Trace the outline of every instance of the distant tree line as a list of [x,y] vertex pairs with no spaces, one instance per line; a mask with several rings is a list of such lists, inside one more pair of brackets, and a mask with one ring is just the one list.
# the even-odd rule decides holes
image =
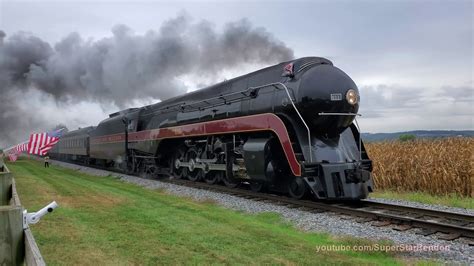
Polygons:
[[403,134],[399,136],[399,140],[403,142],[410,141],[412,141],[416,139],[416,135],[412,134]]

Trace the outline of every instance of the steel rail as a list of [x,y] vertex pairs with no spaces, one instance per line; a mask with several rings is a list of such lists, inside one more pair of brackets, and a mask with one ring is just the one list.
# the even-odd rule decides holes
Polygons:
[[365,200],[361,200],[361,204],[367,207],[381,208],[389,210],[401,211],[406,212],[413,212],[413,213],[417,212],[420,216],[422,215],[431,216],[450,219],[456,220],[460,220],[465,221],[469,223],[474,223],[474,215],[463,214],[454,212],[443,211],[424,208],[414,207],[403,205],[389,203],[385,203],[371,200],[367,199]]

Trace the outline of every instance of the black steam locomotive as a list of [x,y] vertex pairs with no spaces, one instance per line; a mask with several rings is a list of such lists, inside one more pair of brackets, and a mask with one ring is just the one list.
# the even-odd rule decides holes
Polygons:
[[221,182],[230,187],[234,187],[247,182],[254,191],[268,190],[288,193],[296,199],[310,194],[319,199],[365,199],[373,187],[371,178],[372,164],[368,157],[355,122],[360,100],[357,86],[348,75],[336,67],[327,59],[315,57],[306,57],[282,63],[190,93],[151,105],[139,108],[132,108],[111,114],[96,127],[89,127],[66,133],[50,152],[51,158],[117,168],[126,172],[150,176],[165,174],[194,181],[204,181],[211,184]]

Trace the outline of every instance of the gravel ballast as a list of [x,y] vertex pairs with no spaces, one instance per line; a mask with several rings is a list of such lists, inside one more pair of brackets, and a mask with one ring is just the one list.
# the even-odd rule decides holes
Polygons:
[[[416,234],[417,228],[402,232],[394,230],[388,227],[379,227],[373,226],[368,223],[360,223],[350,219],[344,219],[339,215],[332,213],[315,213],[293,209],[275,204],[246,199],[226,194],[181,186],[155,180],[145,179],[133,176],[56,161],[52,161],[53,164],[68,168],[75,169],[81,172],[97,176],[105,176],[109,175],[116,176],[122,181],[135,184],[150,189],[164,189],[169,193],[191,198],[197,200],[211,200],[224,207],[250,213],[273,212],[280,214],[286,220],[303,230],[317,232],[326,232],[338,236],[349,236],[374,240],[389,240],[397,245],[434,247],[447,247],[449,250],[439,251],[402,252],[404,256],[453,262],[460,264],[474,264],[474,247],[468,245],[461,240],[447,241],[438,239],[434,236],[424,236]],[[444,206],[430,205],[407,201],[371,198],[371,200],[396,204],[462,213],[474,215],[473,211],[460,208],[452,208]]]

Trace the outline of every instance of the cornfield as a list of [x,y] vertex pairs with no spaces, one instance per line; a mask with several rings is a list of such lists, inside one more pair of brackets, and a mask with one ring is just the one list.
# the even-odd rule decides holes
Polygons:
[[420,192],[426,192],[435,195],[440,195],[455,194],[461,196],[474,197],[474,138],[446,138],[442,139],[425,139],[403,142],[397,141],[365,143],[370,158],[373,160],[375,190],[382,190],[387,189],[400,192],[411,191]]

